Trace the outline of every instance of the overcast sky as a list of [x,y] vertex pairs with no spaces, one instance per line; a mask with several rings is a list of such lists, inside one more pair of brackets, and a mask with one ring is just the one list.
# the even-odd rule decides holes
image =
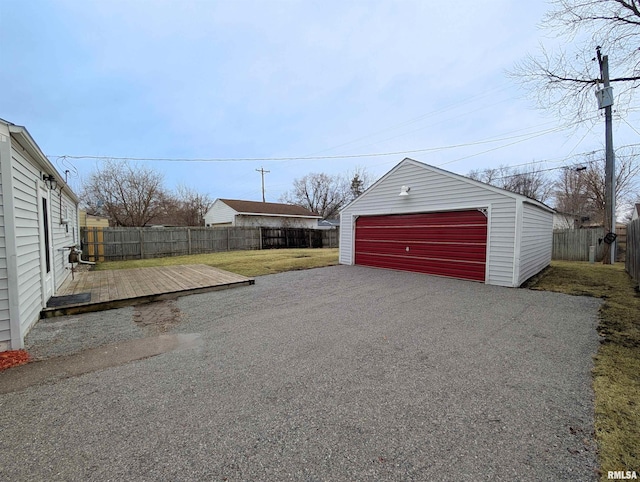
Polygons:
[[[168,188],[183,184],[215,197],[261,200],[260,167],[271,171],[265,176],[267,201],[277,201],[296,179],[310,172],[345,173],[361,165],[378,178],[406,156],[465,175],[472,169],[541,161],[539,168],[548,169],[575,162],[574,154],[603,148],[604,124],[562,129],[563,121],[541,112],[506,73],[515,63],[537,50],[540,43],[554,44],[538,26],[549,5],[543,1],[490,0],[430,1],[423,0],[317,1],[70,0],[66,1],[0,0],[0,117],[26,128],[60,171],[71,170],[70,184],[75,188],[101,162],[90,159],[56,159],[60,156],[82,155],[139,158],[298,158],[285,161],[184,162],[142,161],[163,173]],[[614,139],[617,145],[637,143],[640,136],[626,124],[638,125],[632,114],[616,124]],[[331,156],[331,159],[303,160],[310,156]],[[371,157],[339,157],[396,152]]]

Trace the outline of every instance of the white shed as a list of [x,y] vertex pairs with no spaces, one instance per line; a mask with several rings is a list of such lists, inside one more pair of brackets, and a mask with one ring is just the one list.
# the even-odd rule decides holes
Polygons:
[[39,318],[40,313],[50,298],[70,274],[68,260],[69,250],[64,248],[79,243],[78,222],[78,199],[54,167],[42,152],[25,128],[0,119],[0,351],[23,348],[24,337]]
[[341,211],[340,264],[353,264],[410,271],[478,281],[494,285],[517,287],[550,264],[552,252],[552,223],[553,209],[535,200],[406,158]]
[[318,220],[323,219],[319,215],[299,206],[289,204],[225,199],[216,199],[212,206],[205,216],[205,226],[263,227],[280,228],[295,228],[318,229]]

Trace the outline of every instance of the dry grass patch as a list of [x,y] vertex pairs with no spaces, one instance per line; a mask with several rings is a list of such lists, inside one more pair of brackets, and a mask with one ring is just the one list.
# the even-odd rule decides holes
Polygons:
[[587,295],[605,299],[600,311],[599,331],[604,337],[595,359],[593,386],[595,394],[595,426],[602,480],[607,480],[607,471],[640,471],[640,296],[635,292],[633,283],[621,264],[607,265],[578,262],[553,262],[550,268],[535,282],[532,288],[576,295]]
[[294,270],[298,270],[337,265],[338,261],[338,248],[324,248],[320,249],[283,249],[223,252],[206,254],[137,260],[98,263],[94,269],[101,270],[135,268],[194,264],[204,264],[249,277],[271,274]]

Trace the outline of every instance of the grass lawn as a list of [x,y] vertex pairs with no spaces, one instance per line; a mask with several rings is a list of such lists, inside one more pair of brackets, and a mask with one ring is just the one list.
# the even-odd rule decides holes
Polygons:
[[95,270],[104,270],[179,265],[188,264],[204,264],[242,275],[250,277],[289,271],[336,265],[338,264],[338,248],[323,248],[321,249],[280,249],[236,251],[184,256],[122,261],[103,262],[96,265]]
[[598,446],[602,481],[607,479],[607,471],[640,471],[640,295],[635,292],[631,279],[625,271],[623,262],[613,265],[591,264],[584,262],[566,262],[554,261],[549,269],[542,274],[533,284],[532,289],[548,290],[575,295],[584,295],[598,297],[605,300],[600,312],[599,331],[604,338],[596,356],[593,374],[593,384],[595,395],[595,433]]

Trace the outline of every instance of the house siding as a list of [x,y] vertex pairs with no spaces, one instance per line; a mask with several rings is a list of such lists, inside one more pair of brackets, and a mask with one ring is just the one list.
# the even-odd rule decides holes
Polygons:
[[318,217],[311,219],[300,217],[281,215],[273,215],[243,214],[239,213],[221,200],[216,200],[211,208],[205,216],[205,226],[225,226],[248,227],[285,227],[315,229],[317,228]]
[[[411,161],[402,163],[341,212],[340,253],[340,264],[354,265],[353,251],[355,216],[445,211],[481,208],[487,208],[488,216],[487,283],[504,286],[513,286],[513,278],[515,243],[514,230],[516,215],[516,199],[476,184],[431,170],[423,165]],[[398,196],[402,184],[411,187],[409,196],[403,197]]]
[[40,259],[40,249],[37,184],[40,173],[27,159],[16,150],[12,148],[13,194],[16,238],[17,270],[19,309],[19,318],[21,322],[21,333],[26,334],[31,326],[38,320],[42,303]]
[[[79,244],[78,235],[78,218],[77,205],[64,193],[59,190],[51,195],[51,218],[50,223],[52,227],[53,263],[55,286],[57,290],[66,279],[69,274],[68,265],[69,267],[68,259],[69,251],[62,248]],[[66,219],[69,224],[63,224],[60,219]]]
[[[56,255],[60,246],[73,244],[78,237],[77,199],[24,127],[5,122],[0,119],[0,351],[24,347],[24,337],[38,320],[45,299],[43,287],[47,288],[47,295],[61,285],[70,273],[65,267],[62,254]],[[51,272],[45,275],[42,247],[43,237],[42,196],[47,198],[51,233]],[[42,174],[54,174],[59,186],[57,191],[46,191]],[[62,190],[63,210],[70,220],[69,231],[59,222],[60,196]]]
[[281,227],[294,228],[317,229],[317,219],[310,219],[280,216],[243,215],[239,214],[235,216],[235,226],[248,227],[272,227],[279,228]]
[[216,200],[210,210],[205,215],[205,226],[226,225],[234,225],[234,217],[237,212],[220,200]]
[[0,351],[9,346],[11,338],[10,318],[9,311],[8,275],[6,256],[6,244],[4,224],[4,203],[2,185],[2,178],[0,172]]
[[522,235],[520,257],[520,271],[517,285],[521,284],[544,268],[550,264],[552,255],[553,239],[553,214],[528,203],[523,202],[523,218]]

